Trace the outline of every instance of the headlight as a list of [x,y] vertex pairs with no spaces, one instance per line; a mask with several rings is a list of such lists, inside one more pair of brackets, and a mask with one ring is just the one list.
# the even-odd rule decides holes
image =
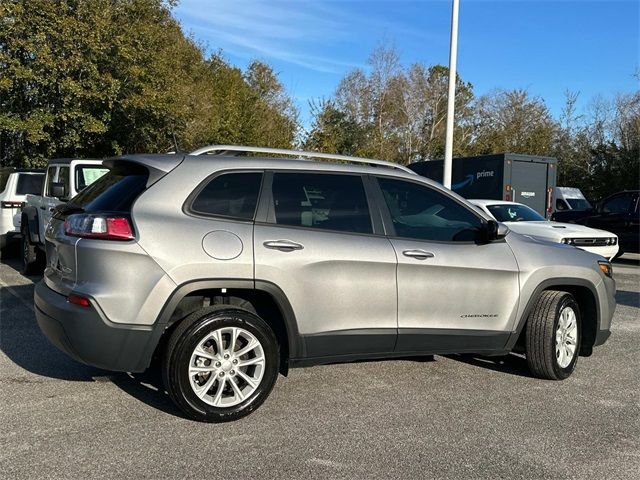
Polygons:
[[601,271],[607,276],[611,278],[612,278],[612,267],[611,263],[604,261],[598,261],[598,264]]
[[569,245],[573,245],[574,243],[574,239],[568,238],[563,238],[561,241],[561,243]]

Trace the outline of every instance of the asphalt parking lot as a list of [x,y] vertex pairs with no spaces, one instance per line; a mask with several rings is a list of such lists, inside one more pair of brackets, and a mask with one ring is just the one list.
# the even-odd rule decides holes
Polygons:
[[625,256],[613,266],[618,286],[618,304],[610,340],[589,358],[580,358],[576,373],[563,383],[531,379],[523,359],[514,355],[499,359],[436,356],[433,360],[408,359],[323,366],[291,371],[288,378],[280,377],[272,395],[258,411],[239,422],[218,425],[200,424],[183,418],[159,387],[159,377],[152,372],[134,376],[106,372],[74,362],[48,343],[36,325],[32,304],[33,283],[39,279],[22,277],[16,270],[17,260],[0,263],[0,478],[238,478],[502,478],[638,478],[640,458],[640,256]]

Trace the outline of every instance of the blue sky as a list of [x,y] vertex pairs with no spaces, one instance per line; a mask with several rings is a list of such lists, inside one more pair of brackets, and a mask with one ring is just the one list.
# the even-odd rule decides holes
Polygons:
[[[448,64],[451,0],[392,1],[338,0],[182,0],[174,12],[186,32],[191,34],[211,51],[222,49],[228,61],[243,68],[255,57],[272,65],[300,108],[304,125],[309,123],[308,104],[310,99],[330,96],[345,73],[356,67],[366,67],[366,59],[373,48],[382,42],[393,41],[400,54],[403,65],[419,62]],[[554,115],[558,115],[563,104],[565,90],[579,91],[582,108],[596,95],[610,96],[619,91],[632,91],[639,88],[638,80],[632,76],[640,66],[640,0],[614,1],[583,1],[460,0],[458,72],[465,81],[471,81],[478,96],[495,88],[527,88],[531,94],[543,97]]]

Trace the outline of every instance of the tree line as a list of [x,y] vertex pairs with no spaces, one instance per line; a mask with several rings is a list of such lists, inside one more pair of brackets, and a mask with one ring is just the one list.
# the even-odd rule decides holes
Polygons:
[[[379,158],[405,164],[420,160],[444,157],[448,70],[446,66],[417,63],[404,67],[394,46],[382,45],[373,50],[364,69],[353,69],[342,78],[332,97],[312,101],[310,127],[303,128],[295,104],[270,65],[254,60],[243,71],[230,63],[220,51],[211,54],[191,36],[185,34],[171,12],[176,0],[0,0],[0,165],[43,166],[48,158],[65,156],[102,157],[125,153],[188,150],[207,144],[241,144],[306,149]],[[531,96],[525,89],[499,90],[476,96],[472,84],[457,76],[454,156],[463,156],[505,152],[554,156],[559,160],[558,185],[579,186],[590,198],[599,198],[615,190],[639,188],[640,128],[640,91],[594,98],[583,111],[578,111],[578,93],[568,91],[562,115],[555,119],[542,98]]]

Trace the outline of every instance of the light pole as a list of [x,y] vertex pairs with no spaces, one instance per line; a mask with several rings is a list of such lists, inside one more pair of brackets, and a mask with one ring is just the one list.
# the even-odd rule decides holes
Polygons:
[[446,131],[445,152],[443,179],[443,185],[447,188],[451,189],[453,138],[455,103],[456,69],[457,55],[458,20],[459,0],[452,0],[452,14],[451,29],[450,48],[449,71],[448,96]]

